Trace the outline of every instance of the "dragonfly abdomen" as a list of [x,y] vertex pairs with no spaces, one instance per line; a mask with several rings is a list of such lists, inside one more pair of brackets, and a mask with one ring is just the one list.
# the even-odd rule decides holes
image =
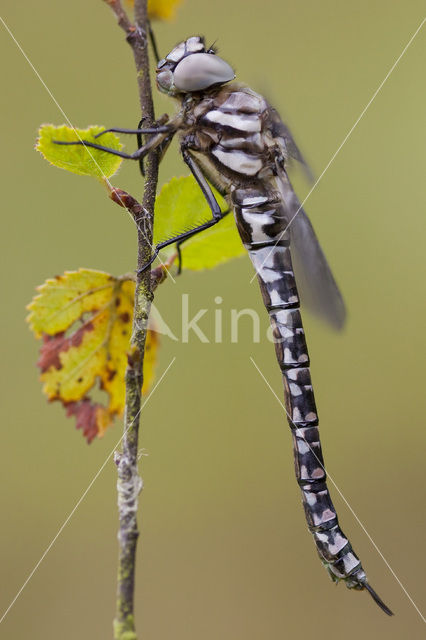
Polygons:
[[309,367],[309,356],[299,307],[300,303],[291,259],[289,234],[286,230],[289,216],[279,195],[268,184],[259,181],[256,186],[234,189],[231,194],[238,230],[255,268],[265,306],[268,312],[273,332],[277,360],[283,375],[285,406],[288,420],[292,433],[296,477],[302,492],[302,499],[308,526],[313,535],[320,558],[334,581],[344,580],[349,588],[363,589],[366,584],[366,577],[359,560],[339,526],[337,516],[326,483],[326,475],[320,441],[317,412]]

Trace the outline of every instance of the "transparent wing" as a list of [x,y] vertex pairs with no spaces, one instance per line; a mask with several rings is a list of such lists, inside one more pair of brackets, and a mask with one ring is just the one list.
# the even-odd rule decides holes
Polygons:
[[276,110],[270,105],[268,105],[268,122],[269,128],[274,138],[279,142],[282,149],[285,160],[295,159],[302,165],[307,179],[312,183],[314,179],[313,173],[304,158],[294,139],[289,127],[282,121],[280,116]]
[[346,311],[343,299],[311,223],[304,211],[300,210],[290,226],[290,234],[293,260],[297,284],[302,303],[314,313],[322,317],[335,329],[343,329],[346,317]]
[[302,304],[328,322],[334,329],[341,329],[345,323],[346,313],[343,299],[311,223],[301,206],[285,170],[282,170],[275,180],[281,194],[283,205],[286,211],[286,217],[289,222],[290,243],[297,285],[299,291]]

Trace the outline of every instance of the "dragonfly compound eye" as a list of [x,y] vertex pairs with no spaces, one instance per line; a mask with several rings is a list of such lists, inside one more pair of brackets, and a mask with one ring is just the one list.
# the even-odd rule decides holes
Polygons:
[[167,69],[163,70],[160,69],[157,73],[157,84],[159,89],[167,93],[172,93],[174,88],[173,75],[172,71]]
[[178,91],[187,93],[204,90],[214,85],[229,82],[235,78],[235,73],[229,64],[219,57],[215,55],[204,53],[195,53],[185,57],[182,61],[178,63],[174,71],[173,78],[175,87]]

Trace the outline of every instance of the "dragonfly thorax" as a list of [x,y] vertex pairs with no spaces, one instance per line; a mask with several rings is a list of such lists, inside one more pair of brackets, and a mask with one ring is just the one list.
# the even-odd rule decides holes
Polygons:
[[206,49],[204,39],[199,36],[193,36],[177,45],[164,59],[160,60],[157,66],[157,85],[159,90],[173,96],[181,94],[203,91],[212,87],[224,84],[235,78],[235,74],[231,66],[217,55],[214,49]]

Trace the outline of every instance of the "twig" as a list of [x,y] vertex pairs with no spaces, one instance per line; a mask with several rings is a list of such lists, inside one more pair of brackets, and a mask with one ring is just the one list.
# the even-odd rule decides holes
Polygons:
[[[114,621],[114,637],[118,640],[136,640],[134,618],[134,590],[136,546],[139,533],[137,523],[138,496],[142,486],[142,480],[138,474],[138,438],[144,353],[148,319],[151,303],[153,298],[150,269],[137,276],[132,337],[126,373],[126,401],[122,450],[115,458],[118,470],[119,548],[119,558],[116,617]],[[126,34],[126,38],[132,49],[136,67],[141,113],[148,128],[155,120],[149,72],[147,13],[147,0],[135,0],[134,12],[135,24],[131,23],[119,0],[105,0],[117,17],[118,23]],[[156,150],[147,155],[144,190],[141,209],[136,208],[133,213],[138,231],[138,251],[137,264],[139,269],[151,258],[153,235],[153,215],[158,176],[158,157]]]
[[[111,187],[110,189],[109,196],[116,204],[127,209],[135,221],[142,211],[143,209],[142,205],[132,196],[127,192],[117,187]],[[151,290],[152,294],[156,289],[167,277],[170,269],[177,257],[177,253],[170,256],[167,262],[155,268],[151,269]],[[136,281],[136,278],[135,274],[125,274],[123,278]]]
[[127,14],[123,8],[120,0],[104,0],[111,8],[115,14],[117,18],[119,26],[127,33],[131,31],[134,27],[128,18]]

